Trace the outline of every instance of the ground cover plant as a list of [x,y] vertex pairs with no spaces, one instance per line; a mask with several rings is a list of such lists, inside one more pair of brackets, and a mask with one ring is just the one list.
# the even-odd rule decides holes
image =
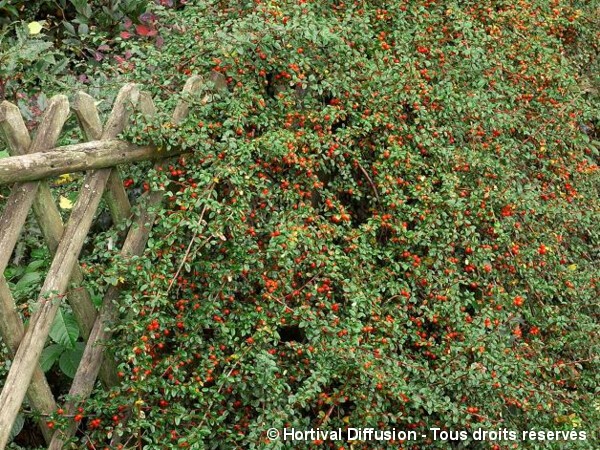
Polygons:
[[[127,189],[164,189],[165,199],[144,257],[126,261],[110,250],[96,251],[87,258],[88,283],[100,294],[109,284],[125,281],[121,318],[107,347],[120,364],[120,385],[107,391],[99,387],[81,407],[73,448],[224,449],[251,448],[422,449],[598,448],[595,429],[600,422],[599,379],[599,152],[597,87],[598,17],[592,1],[412,1],[408,2],[270,1],[191,1],[177,11],[157,5],[145,32],[121,37],[136,47],[138,54],[108,69],[118,80],[139,82],[154,95],[160,111],[153,120],[139,116],[123,138],[139,144],[187,148],[189,154],[158,167],[130,173]],[[409,442],[286,442],[267,439],[267,429],[365,427],[417,431],[420,440]],[[585,440],[480,441],[434,438],[433,430],[556,430],[586,432]],[[191,116],[176,126],[169,117],[185,81],[192,75],[203,75],[207,89],[189,98]],[[58,430],[66,423],[59,411],[48,421]]]

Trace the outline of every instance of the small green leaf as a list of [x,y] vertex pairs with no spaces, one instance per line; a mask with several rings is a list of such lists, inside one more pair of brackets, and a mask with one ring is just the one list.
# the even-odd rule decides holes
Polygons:
[[45,261],[37,259],[33,261],[28,265],[26,269],[26,273],[33,273],[35,272],[45,264]]
[[10,442],[21,432],[23,428],[25,423],[25,419],[23,415],[22,414],[18,414],[13,425],[8,438],[8,442]]

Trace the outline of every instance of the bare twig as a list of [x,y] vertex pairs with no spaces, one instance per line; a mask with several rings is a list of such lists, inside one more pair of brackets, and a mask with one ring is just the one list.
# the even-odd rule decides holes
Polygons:
[[360,163],[358,163],[358,166],[369,182],[374,193],[376,197],[378,203],[381,203],[379,195],[376,186],[371,178],[368,173]]
[[[199,234],[199,230],[196,230],[189,243],[187,247],[186,252],[175,274],[171,280],[165,295],[167,296],[178,277],[191,251],[194,242],[196,238]],[[208,207],[204,205],[197,223],[198,228],[201,226],[205,213]],[[210,192],[214,186],[213,182],[206,190],[205,192]]]

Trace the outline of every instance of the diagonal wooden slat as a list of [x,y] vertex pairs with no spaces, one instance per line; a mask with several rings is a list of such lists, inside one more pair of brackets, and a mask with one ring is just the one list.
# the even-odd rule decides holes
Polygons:
[[[118,319],[118,307],[116,303],[119,297],[122,288],[121,284],[116,286],[110,286],[104,297],[102,307],[96,321],[69,392],[69,401],[64,407],[67,416],[75,414],[77,404],[74,400],[81,401],[87,399],[91,393],[101,365],[103,349],[101,343],[109,339],[112,334],[106,324],[115,323]],[[154,192],[149,195],[147,204],[149,208],[136,218],[130,230],[120,254],[129,257],[139,255],[143,252],[156,215],[153,211],[163,201],[164,192]],[[54,434],[48,450],[59,450],[63,448],[65,441],[75,432],[75,423],[71,420],[69,426],[66,430]]]
[[[0,273],[0,309],[2,313],[0,315],[0,332],[3,341],[9,350],[11,356],[15,354],[24,334],[24,326],[20,316],[15,308],[14,300],[11,294],[7,283],[3,275]],[[45,439],[49,444],[53,432],[47,425],[45,417],[55,411],[57,407],[54,397],[43,372],[37,363],[33,373],[31,382],[27,391],[27,398],[31,407],[41,415],[38,425]]]
[[[104,133],[94,99],[89,95],[83,92],[78,92],[73,99],[72,109],[76,114],[80,127],[84,133],[87,141],[115,139],[123,130],[123,121],[116,125],[112,117],[128,117],[128,112],[124,105],[119,105],[117,110],[113,111],[105,127]],[[123,185],[117,168],[113,168],[110,176],[105,194],[105,198],[114,223],[119,223],[129,218],[131,214],[131,206]],[[138,99],[131,99],[135,104]]]
[[81,91],[74,96],[71,106],[72,111],[75,112],[80,127],[87,141],[98,140],[101,138],[103,131],[103,127],[93,97]]
[[[74,97],[71,109],[75,112],[80,127],[85,137],[89,141],[103,138],[103,128],[94,99],[89,95],[83,92],[78,92]],[[71,304],[86,305],[92,305],[93,311],[80,311],[80,316],[76,314],[80,328],[85,330],[82,334],[87,341],[96,317],[96,311],[91,301],[89,294],[86,289],[78,288],[83,280],[81,272],[77,265],[71,279],[74,289],[69,292],[69,300]],[[100,378],[106,386],[114,385],[118,380],[115,362],[107,359],[100,370]],[[109,182],[104,194],[110,206],[114,198],[118,198],[122,195],[125,195],[122,183],[118,181],[119,187],[111,186],[111,179],[119,176],[113,171],[110,176]],[[120,203],[121,208],[114,208],[113,221],[125,220],[130,213],[129,205]],[[121,109],[116,114],[122,114]],[[109,138],[114,136],[108,134]],[[83,299],[76,297],[85,297]]]
[[[174,124],[178,124],[184,119],[188,116],[190,107],[187,101],[183,100],[179,101],[172,115],[172,121]],[[204,81],[202,77],[197,75],[189,78],[186,82],[182,90],[184,94],[192,94],[199,91],[202,88]],[[207,102],[208,97],[205,97]]]
[[[139,90],[132,85],[130,89],[123,90],[117,98],[103,131],[97,109],[93,98],[87,94],[82,92],[77,93],[74,99],[74,109],[80,125],[88,141],[97,139],[108,140],[116,138],[123,130],[129,120],[130,112],[128,102],[134,105],[139,102]],[[117,167],[113,167],[104,192],[104,198],[108,206],[114,224],[121,223],[131,217],[131,206]],[[107,386],[114,385],[118,380],[115,362],[106,358],[100,372],[101,377]],[[88,330],[86,338],[90,335]]]
[[[105,195],[105,201],[106,201],[114,223],[117,224],[127,219],[131,216],[131,206],[123,185],[118,167],[114,167],[109,178]],[[119,109],[112,112],[105,126],[105,130],[101,137],[102,141],[116,138],[123,130],[125,125],[129,119],[130,110],[126,109],[124,103],[115,103]],[[131,101],[136,105],[139,100],[139,92],[131,93],[132,97]],[[115,122],[116,118],[120,118],[118,123]]]
[[[0,448],[4,448],[8,440],[8,436],[26,392],[60,303],[61,298],[65,293],[69,283],[70,275],[74,268],[85,238],[88,232],[111,173],[111,168],[91,171],[85,177],[83,187],[71,215],[41,291],[39,299],[39,308],[32,317],[28,328],[16,353],[0,397]],[[107,130],[111,130],[123,126],[119,121],[126,122],[126,117],[114,117],[123,112],[122,105],[132,100],[137,101],[138,90],[134,84],[128,84],[121,89],[113,108],[113,114],[109,120]]]

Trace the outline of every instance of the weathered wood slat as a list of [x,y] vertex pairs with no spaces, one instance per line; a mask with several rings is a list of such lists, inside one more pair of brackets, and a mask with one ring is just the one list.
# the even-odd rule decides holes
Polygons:
[[[199,91],[202,86],[204,82],[203,77],[195,75],[189,78],[186,82],[183,89],[183,93],[188,95],[195,92]],[[178,103],[173,113],[172,118],[172,122],[175,124],[179,124],[189,113],[189,104],[184,100]],[[204,98],[208,101],[208,97],[208,96]]]
[[[64,226],[60,212],[56,206],[48,185],[41,181],[35,193],[35,182],[16,185],[13,189],[15,200],[10,202],[0,222],[5,225],[7,231],[19,227],[24,223],[27,212],[27,205],[31,205],[31,199],[33,199],[33,211],[51,254],[55,254],[64,230]],[[68,103],[65,96],[51,100],[39,126],[40,133],[38,133],[31,148],[35,150],[45,146],[52,147],[56,141],[47,141],[43,144],[38,140],[47,137],[55,140],[59,137],[56,132],[51,136],[45,131],[48,127],[59,128],[59,123],[55,120],[65,121],[68,113]],[[95,320],[96,310],[87,291],[78,288],[69,292],[68,299],[80,328],[83,337],[87,339]],[[17,107],[5,101],[0,108],[2,112],[0,116],[4,118],[3,131],[12,135],[26,136],[26,127]],[[0,231],[1,248],[8,251],[0,253],[0,273],[3,272],[10,255],[9,244],[4,237],[3,231]],[[71,283],[77,286],[81,284],[84,279],[80,269],[76,267],[71,276]],[[17,154],[27,153],[13,140],[10,151]],[[102,370],[101,377],[104,382],[115,378]],[[55,117],[57,99],[61,104],[60,114]],[[18,236],[14,235],[10,237],[16,242]]]
[[[74,110],[85,136],[88,140],[95,139],[100,139],[104,140],[116,138],[123,130],[129,119],[130,112],[129,103],[135,105],[139,96],[139,89],[133,84],[128,84],[119,92],[106,125],[106,132],[102,131],[101,121],[93,98],[87,94],[80,92],[75,96],[74,102],[75,106]],[[114,223],[119,223],[129,218],[131,214],[131,207],[120,176],[116,168],[113,168],[108,180],[104,195]],[[116,368],[114,361],[105,359],[100,369],[100,377],[106,386],[114,385],[117,381]],[[88,340],[95,318],[95,308],[94,315],[86,314],[86,320],[84,337]],[[89,298],[87,291],[83,290],[73,291],[71,295],[84,295]],[[78,279],[82,278],[78,267],[75,273]],[[72,283],[77,280],[72,279]]]
[[[80,329],[85,340],[87,340],[93,326],[96,316],[96,309],[87,290],[80,287],[83,282],[84,278],[80,268],[76,266],[71,276],[71,284],[74,288],[69,292],[68,299],[72,308]],[[74,97],[71,108],[75,113],[80,127],[86,140],[90,141],[100,139],[102,135],[102,124],[93,98],[87,94],[79,91]],[[112,378],[108,372],[100,376],[106,382]]]
[[58,246],[64,230],[64,225],[61,214],[55,203],[55,200],[46,182],[42,181],[34,198],[33,205],[33,212],[42,234],[51,254],[54,254]]
[[[17,106],[5,101],[0,106],[0,127],[9,145],[9,150],[12,154],[21,155],[40,151],[54,146],[58,138],[63,125],[67,118],[69,109],[67,97],[63,96],[56,96],[51,99],[41,120],[35,140],[31,142],[27,130]],[[0,246],[4,254],[0,256],[0,273],[3,273],[13,248],[33,202],[39,186],[45,186],[49,194],[46,183],[34,182],[15,185],[12,190],[6,207],[0,220]]]
[[114,167],[109,178],[105,194],[105,200],[114,224],[119,224],[128,219],[131,215],[131,204],[124,188],[122,178],[118,167]]
[[[0,272],[0,310],[3,312],[0,315],[0,332],[3,341],[9,350],[11,357],[15,354],[24,334],[24,326],[20,316],[15,309],[14,300],[4,277]],[[32,376],[32,380],[27,391],[27,396],[32,408],[42,414],[38,424],[46,442],[50,442],[53,431],[49,429],[46,423],[47,422],[43,415],[49,414],[55,411],[57,407],[53,395],[43,372],[37,363]]]
[[129,83],[121,88],[115,100],[110,114],[104,126],[104,130],[102,135],[102,139],[114,139],[122,132],[125,126],[129,122],[129,118],[132,111],[139,102],[140,89],[135,83]]
[[[33,199],[33,211],[51,254],[55,253],[64,230],[63,224],[60,212],[56,206],[50,190],[45,182],[40,182],[36,194],[33,182],[22,185],[16,185],[13,189],[18,199],[15,203],[21,202],[21,209],[16,211],[12,208],[6,211],[7,218],[12,221],[13,226],[17,223],[24,223],[24,217],[20,218],[25,208]],[[83,337],[88,336],[94,321],[96,312],[90,297],[85,292],[75,291],[68,298],[80,326]],[[6,102],[2,105],[3,115],[5,119],[4,131],[13,135],[25,135],[26,129],[25,125],[18,109],[15,105]],[[37,135],[32,149],[41,148],[45,145],[51,147],[55,145],[55,141],[48,141],[43,144],[37,140],[49,134],[43,130],[49,126],[46,122],[46,114],[54,114],[55,108],[52,100],[39,127],[42,132]],[[59,117],[65,120],[68,113],[68,104],[65,98],[59,98],[63,105]],[[84,279],[78,268],[72,276],[71,282],[78,284]],[[27,153],[15,145],[11,145],[11,152],[18,154]],[[9,256],[10,252],[0,254],[0,258]],[[59,135],[55,133],[52,138],[56,140]],[[0,264],[2,271],[5,265]]]
[[17,106],[5,100],[0,105],[0,129],[3,133],[7,142],[9,149],[11,149],[18,154],[25,154],[30,147],[31,143],[31,139],[28,131],[24,123]]
[[102,136],[103,128],[93,97],[83,92],[78,92],[73,99],[71,107],[72,111],[75,112],[79,125],[87,141],[99,140]]
[[[136,106],[139,101],[140,94],[138,87],[133,84],[128,84],[119,92],[101,138],[103,140],[115,139],[124,129],[129,120],[132,108]],[[114,167],[108,182],[105,194],[105,199],[114,223],[117,224],[127,219],[131,216],[131,206],[126,192],[124,188],[118,167]]]
[[30,209],[37,190],[37,183],[33,182],[26,185],[18,185],[13,188],[0,218],[0,255],[0,274],[2,274],[7,266],[13,250],[20,235]]
[[139,146],[118,140],[110,140],[106,141],[95,141],[56,148],[44,153],[0,159],[0,185],[26,181],[38,180],[63,174],[111,167],[120,164],[126,164],[143,161],[167,158],[183,153],[183,149],[173,148],[168,151],[159,151],[155,146]]
[[[71,275],[71,285],[76,287],[68,293],[68,299],[78,323],[83,336],[87,340],[94,324],[96,317],[96,310],[86,289],[78,288],[83,281],[83,276],[78,266]],[[87,140],[94,140],[102,138],[102,124],[93,98],[89,95],[83,92],[78,92],[73,99],[73,105],[71,109],[74,111],[84,135]],[[103,367],[100,376],[105,385],[110,386],[116,381],[116,368],[114,364],[108,364]],[[129,214],[129,205],[119,210],[119,218]],[[54,213],[58,212],[53,202],[49,204]],[[119,182],[120,191],[123,191],[123,185]],[[123,92],[120,92],[121,102],[123,101]],[[119,189],[115,189],[115,195],[119,195]],[[116,113],[121,114],[121,108]],[[113,177],[112,171],[109,183]],[[114,126],[110,129],[116,131]]]
[[138,108],[141,113],[147,117],[153,117],[157,113],[157,109],[153,101],[152,97],[150,93],[146,91],[141,91],[139,100],[138,104]]

